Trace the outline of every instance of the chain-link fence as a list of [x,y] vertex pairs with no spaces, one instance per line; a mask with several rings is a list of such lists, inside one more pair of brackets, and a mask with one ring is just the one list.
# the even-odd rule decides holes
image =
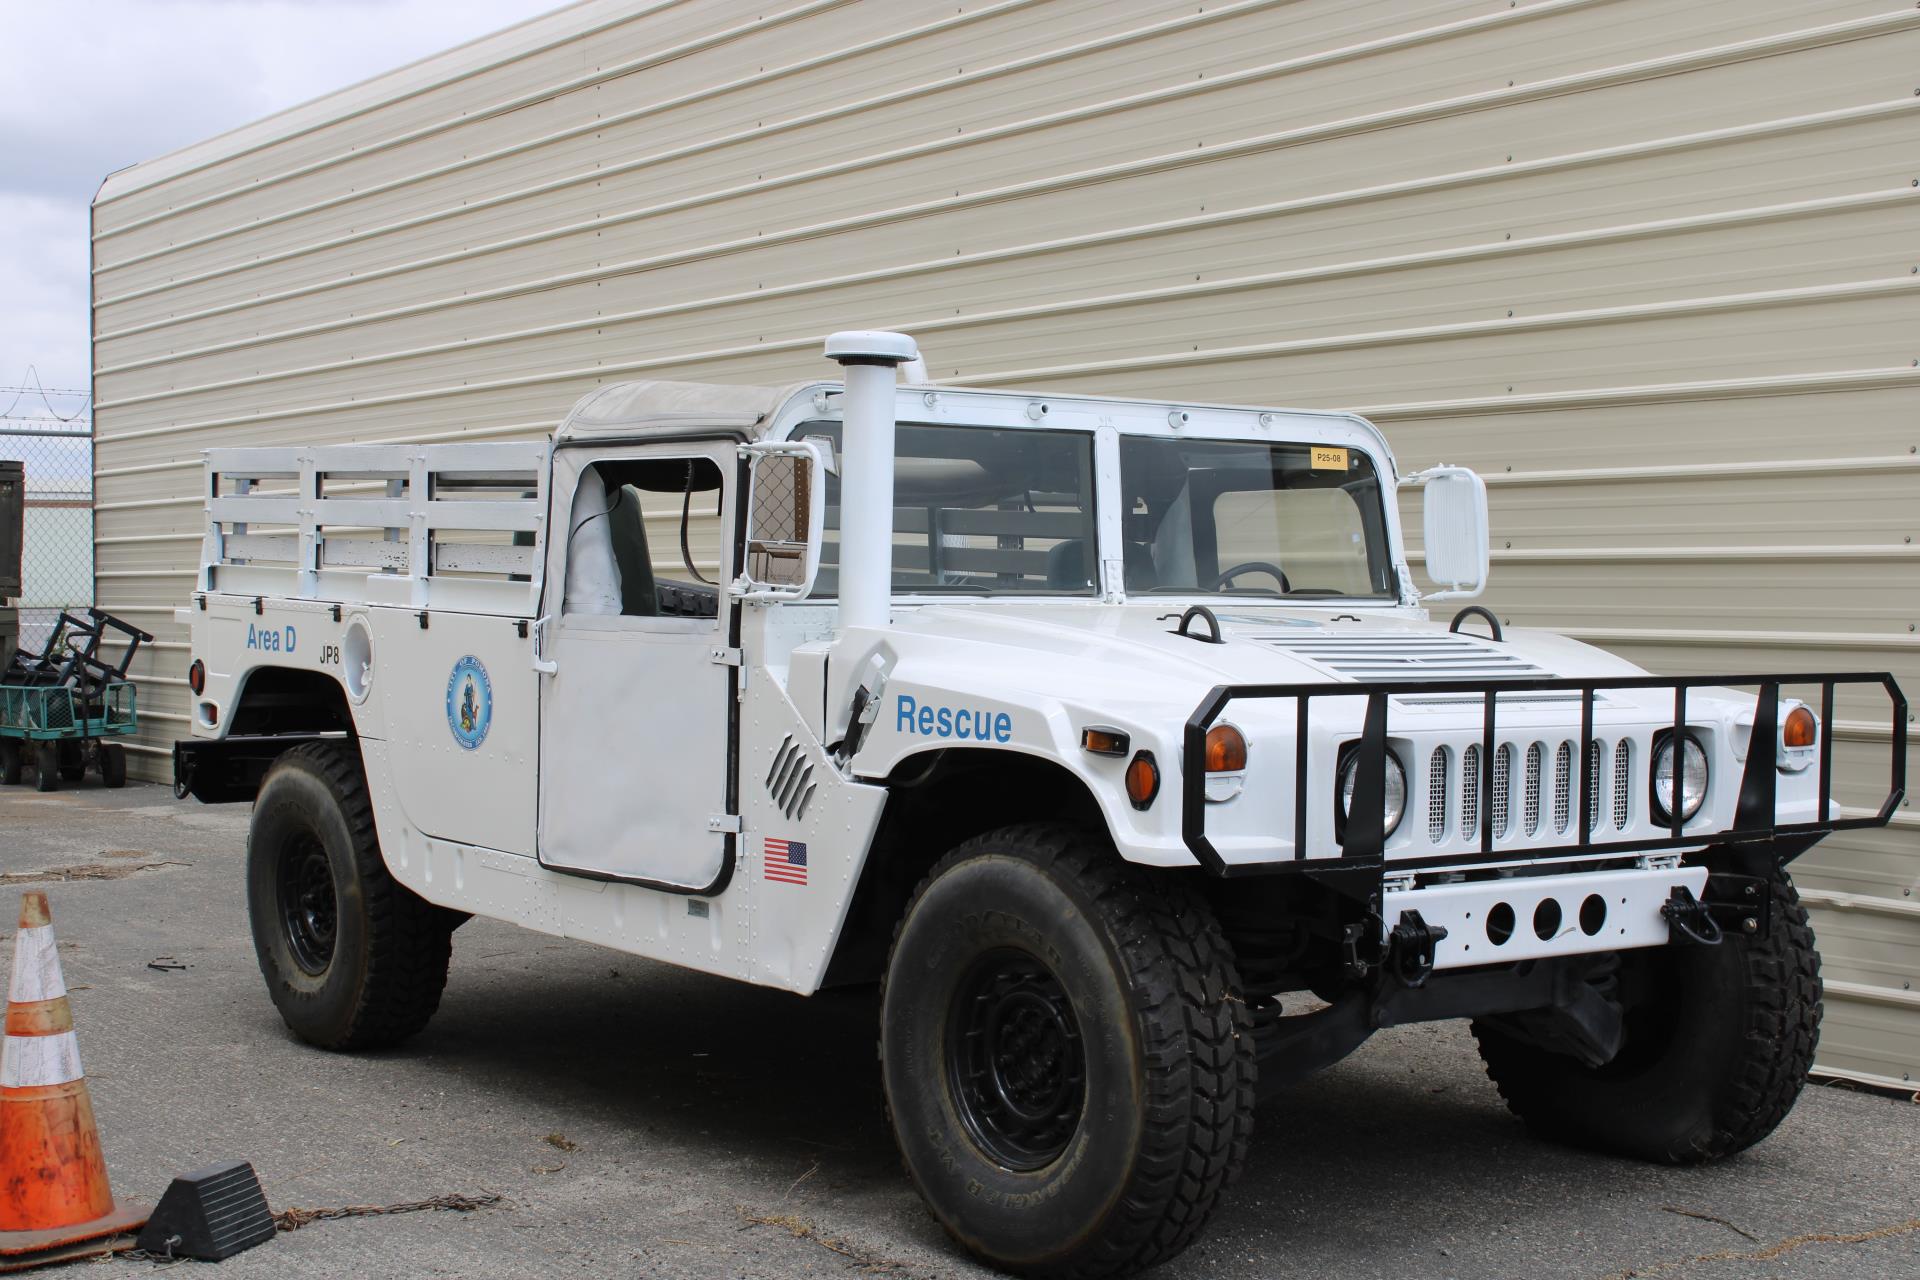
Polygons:
[[93,449],[90,431],[84,422],[24,425],[0,419],[0,459],[24,463],[24,501],[21,554],[21,583],[17,599],[20,648],[37,651],[44,645],[61,611],[81,607],[92,602],[94,573],[93,484]]

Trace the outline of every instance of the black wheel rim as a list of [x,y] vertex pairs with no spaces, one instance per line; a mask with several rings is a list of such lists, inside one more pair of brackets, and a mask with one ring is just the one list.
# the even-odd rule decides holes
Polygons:
[[278,864],[278,893],[283,929],[294,959],[305,972],[316,975],[325,971],[334,952],[338,915],[331,865],[318,839],[306,836],[290,841],[282,851]]
[[955,989],[949,1020],[948,1082],[954,1105],[973,1142],[995,1162],[1012,1171],[1034,1171],[1055,1162],[1065,1151],[1078,1126],[1086,1102],[1085,1051],[1071,1003],[1058,979],[1038,958],[1017,949],[996,949],[975,959]]

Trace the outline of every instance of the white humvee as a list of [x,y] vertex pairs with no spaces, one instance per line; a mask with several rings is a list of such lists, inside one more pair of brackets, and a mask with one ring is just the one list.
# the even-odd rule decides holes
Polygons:
[[1893,699],[1893,762],[1905,760],[1900,692],[1880,674],[1659,678],[1555,634],[1429,617],[1408,565],[1397,490],[1422,483],[1427,601],[1478,593],[1489,561],[1485,487],[1459,467],[1402,477],[1379,431],[1353,415],[932,387],[905,336],[855,331],[828,341],[844,380],[777,389],[649,382],[608,385],[577,404],[549,443],[215,450],[208,455],[207,540],[191,606],[193,735],[176,746],[176,789],[208,801],[253,800],[246,892],[270,994],[296,1034],[333,1050],[393,1043],[424,1026],[445,983],[452,930],[471,913],[796,993],[880,980],[883,1081],[904,1162],[933,1212],[964,1247],[1008,1270],[1082,1277],[1129,1273],[1191,1241],[1242,1164],[1256,1100],[1400,1022],[1469,1017],[1494,1081],[1527,1124],[1555,1139],[1672,1162],[1715,1158],[1759,1141],[1791,1107],[1812,1058],[1821,1005],[1817,954],[1784,864],[1834,828],[1883,821],[1899,798],[1852,818],[1834,800],[1829,735],[1836,689]]

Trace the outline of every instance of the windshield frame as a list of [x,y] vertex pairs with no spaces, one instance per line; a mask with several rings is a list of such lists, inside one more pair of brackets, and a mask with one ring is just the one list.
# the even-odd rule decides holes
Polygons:
[[[891,598],[897,607],[925,607],[983,602],[1035,604],[1150,603],[1156,607],[1234,601],[1239,608],[1390,610],[1414,606],[1418,599],[1406,562],[1397,498],[1401,476],[1384,435],[1369,420],[1345,411],[1275,409],[1188,401],[1147,400],[904,384],[897,389],[895,414],[898,423],[1089,432],[1094,438],[1094,518],[1099,553],[1098,594],[971,595],[894,592]],[[1122,439],[1135,435],[1264,444],[1326,444],[1361,451],[1372,463],[1379,482],[1393,593],[1390,597],[1288,597],[1247,595],[1126,593],[1121,565],[1125,541],[1119,482]],[[761,439],[804,439],[811,423],[837,419],[842,387],[835,381],[796,384],[769,420]],[[787,607],[837,607],[834,597],[810,597]]]

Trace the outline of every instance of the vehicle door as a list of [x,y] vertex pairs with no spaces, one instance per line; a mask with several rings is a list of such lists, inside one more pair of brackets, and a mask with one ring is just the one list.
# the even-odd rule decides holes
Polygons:
[[695,892],[716,889],[729,865],[730,776],[735,704],[725,585],[733,572],[738,444],[731,439],[624,447],[563,447],[555,451],[546,588],[535,659],[541,669],[538,857],[553,869]]

